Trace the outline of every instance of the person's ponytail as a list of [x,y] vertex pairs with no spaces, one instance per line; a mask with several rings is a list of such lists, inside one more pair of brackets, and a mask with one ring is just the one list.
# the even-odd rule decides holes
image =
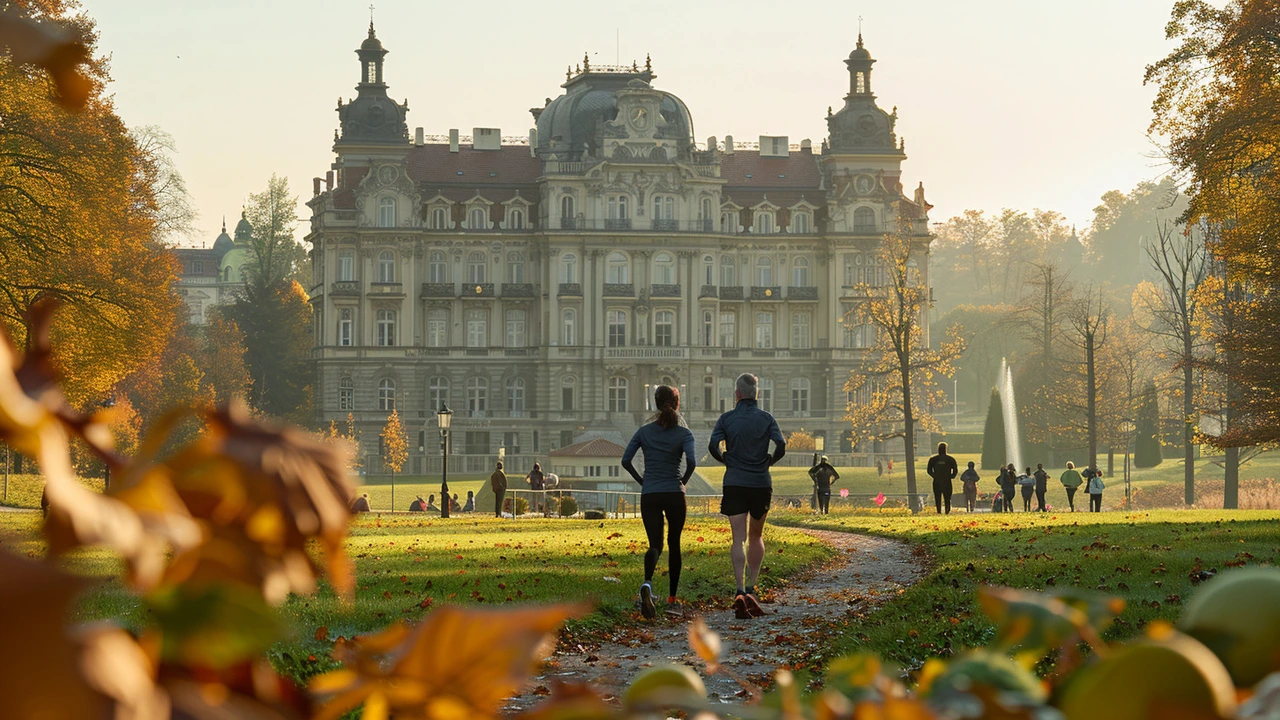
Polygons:
[[655,421],[664,430],[676,427],[679,423],[679,393],[677,389],[670,386],[662,385],[655,390],[655,405],[658,411]]

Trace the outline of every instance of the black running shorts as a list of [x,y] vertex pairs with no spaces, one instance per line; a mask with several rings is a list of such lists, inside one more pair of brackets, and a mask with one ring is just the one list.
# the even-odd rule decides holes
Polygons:
[[769,509],[771,502],[772,492],[771,488],[767,488],[736,486],[724,486],[720,511],[722,515],[731,516],[748,513],[757,520],[765,516]]

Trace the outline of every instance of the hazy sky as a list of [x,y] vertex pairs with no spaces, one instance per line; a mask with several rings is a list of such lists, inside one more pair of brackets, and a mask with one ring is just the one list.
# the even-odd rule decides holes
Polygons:
[[[769,133],[821,142],[827,106],[840,106],[849,82],[843,60],[855,44],[861,14],[865,44],[877,60],[872,82],[882,108],[899,107],[898,133],[907,140],[904,182],[909,192],[922,179],[937,222],[971,208],[1057,209],[1083,229],[1103,191],[1127,188],[1164,172],[1146,135],[1153,89],[1141,85],[1144,66],[1168,52],[1163,30],[1173,0],[1079,0],[1051,3],[1038,0],[917,0],[910,2],[711,0],[617,4],[587,1],[443,3],[375,0],[377,33],[389,51],[385,75],[393,97],[410,101],[409,126],[444,135],[450,128],[499,127],[505,135],[525,135],[533,120],[527,110],[560,93],[566,67],[590,50],[596,62],[653,58],[657,87],[680,95],[692,112],[697,140],[729,134],[742,141]],[[224,213],[233,224],[246,194],[262,190],[273,172],[286,176],[303,201],[311,195],[311,179],[329,169],[337,97],[352,98],[359,70],[354,50],[366,36],[369,0],[82,0],[100,27],[100,49],[110,54],[118,111],[130,125],[157,124],[176,137],[179,165],[199,210],[200,241],[212,242]]]

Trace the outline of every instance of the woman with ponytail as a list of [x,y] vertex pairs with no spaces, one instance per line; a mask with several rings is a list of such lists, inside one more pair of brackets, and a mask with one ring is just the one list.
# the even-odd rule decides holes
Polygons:
[[[680,394],[676,388],[663,385],[655,391],[655,401],[658,412],[653,421],[640,427],[631,439],[620,463],[641,487],[641,514],[649,545],[644,561],[645,580],[640,589],[640,603],[643,616],[652,620],[657,614],[651,582],[662,548],[665,517],[669,570],[668,612],[676,612],[676,596],[682,564],[681,549],[681,535],[686,519],[685,486],[695,469],[694,438],[690,430],[682,425],[679,413]],[[637,472],[632,462],[637,452],[643,450],[644,472],[643,477]],[[679,467],[683,457],[684,469]]]

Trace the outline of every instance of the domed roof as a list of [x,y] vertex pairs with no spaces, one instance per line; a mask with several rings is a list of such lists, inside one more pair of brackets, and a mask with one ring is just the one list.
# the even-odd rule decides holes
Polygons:
[[242,210],[242,216],[235,229],[235,244],[246,244],[250,242],[252,238],[253,229],[247,220],[246,213]]
[[[587,155],[597,155],[602,142],[604,124],[616,120],[618,112],[617,92],[629,89],[633,81],[640,80],[647,86],[652,74],[647,71],[636,73],[593,73],[580,75],[566,84],[567,91],[543,109],[537,119],[538,155],[544,157],[554,153],[562,160],[576,161]],[[693,135],[693,122],[687,106],[675,95],[660,91],[661,96],[660,113],[667,124],[661,135],[679,140],[681,149],[691,146]]]
[[864,46],[861,34],[859,32],[856,48],[849,54],[849,60],[862,61],[869,61],[874,62],[869,52]]
[[234,243],[231,237],[227,233],[224,217],[221,234],[217,237],[213,244],[212,249],[216,255],[220,260],[223,255],[234,247]]
[[369,27],[368,37],[363,42],[360,48],[362,50],[382,51],[384,49],[380,41],[377,39],[372,21]]

